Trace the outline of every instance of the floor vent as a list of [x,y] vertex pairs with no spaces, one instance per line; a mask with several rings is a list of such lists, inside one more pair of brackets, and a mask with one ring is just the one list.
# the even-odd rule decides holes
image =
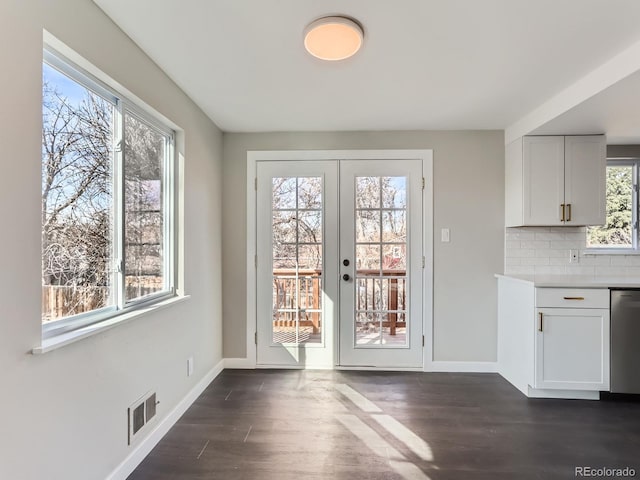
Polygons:
[[128,444],[130,445],[140,431],[156,414],[156,407],[159,402],[156,401],[156,392],[148,392],[129,407],[127,411],[128,423]]

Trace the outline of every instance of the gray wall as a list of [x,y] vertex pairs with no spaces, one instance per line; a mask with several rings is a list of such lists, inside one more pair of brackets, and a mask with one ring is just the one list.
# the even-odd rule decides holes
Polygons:
[[[412,131],[405,132],[274,133],[270,134],[224,134],[223,149],[223,279],[224,357],[229,358],[244,358],[246,353],[246,155],[248,150],[360,149],[434,149],[434,359],[438,361],[495,361],[497,340],[496,281],[493,275],[503,271],[504,249],[504,139],[503,131]],[[451,228],[451,243],[440,243],[440,228]]]
[[[0,176],[0,263],[3,272],[0,278],[0,410],[2,417],[0,441],[0,479],[50,479],[81,480],[104,479],[133,449],[127,446],[126,408],[148,390],[157,389],[159,421],[222,359],[222,343],[220,254],[221,250],[221,173],[222,135],[212,122],[90,0],[3,0],[0,4],[0,65],[0,136],[2,172]],[[178,142],[185,155],[184,200],[184,286],[192,298],[39,357],[29,353],[41,340],[40,192],[41,184],[41,100],[43,27],[184,130]],[[186,377],[186,359],[195,356],[195,374]]]

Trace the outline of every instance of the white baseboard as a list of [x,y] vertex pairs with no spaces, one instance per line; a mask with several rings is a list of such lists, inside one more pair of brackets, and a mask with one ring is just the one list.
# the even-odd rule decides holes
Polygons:
[[138,444],[135,448],[125,459],[107,478],[107,480],[125,480],[145,458],[183,414],[215,378],[221,373],[224,368],[224,358],[208,372],[188,393],[156,426],[153,431]]
[[233,369],[256,369],[256,363],[247,358],[224,358],[224,368]]
[[[498,373],[498,367],[497,362],[477,362],[435,361],[428,364],[424,370],[421,368],[387,368],[365,367],[335,366],[318,366],[317,369],[356,370],[384,370],[407,371],[446,372],[473,373]],[[275,366],[256,365],[256,363],[246,358],[224,358],[224,368],[232,369],[281,368],[290,369],[295,367],[287,366],[283,367]],[[306,369],[314,369],[307,365]]]
[[468,373],[497,373],[498,369],[497,362],[471,362],[441,361],[434,361],[427,365],[425,371],[430,372],[445,372]]
[[529,386],[527,396],[531,398],[540,398],[563,399],[593,400],[600,400],[600,391],[566,390],[542,389],[534,389]]

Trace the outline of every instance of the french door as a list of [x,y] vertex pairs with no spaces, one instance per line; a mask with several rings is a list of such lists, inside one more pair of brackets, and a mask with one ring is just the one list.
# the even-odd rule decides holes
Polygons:
[[257,365],[330,368],[336,365],[359,367],[418,368],[422,366],[423,243],[422,238],[422,162],[418,160],[315,160],[311,161],[262,161],[257,164],[256,249]]

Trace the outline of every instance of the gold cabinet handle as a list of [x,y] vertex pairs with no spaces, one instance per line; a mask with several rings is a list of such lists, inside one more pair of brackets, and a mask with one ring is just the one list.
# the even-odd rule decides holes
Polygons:
[[541,312],[539,312],[539,325],[538,330],[539,332],[543,332],[543,313]]
[[561,204],[561,221],[564,222],[565,220],[565,204]]
[[567,217],[566,222],[571,221],[572,213],[571,204],[567,204],[566,206],[567,210]]
[[565,296],[564,299],[565,300],[577,300],[581,301],[586,299],[583,297],[569,297]]

